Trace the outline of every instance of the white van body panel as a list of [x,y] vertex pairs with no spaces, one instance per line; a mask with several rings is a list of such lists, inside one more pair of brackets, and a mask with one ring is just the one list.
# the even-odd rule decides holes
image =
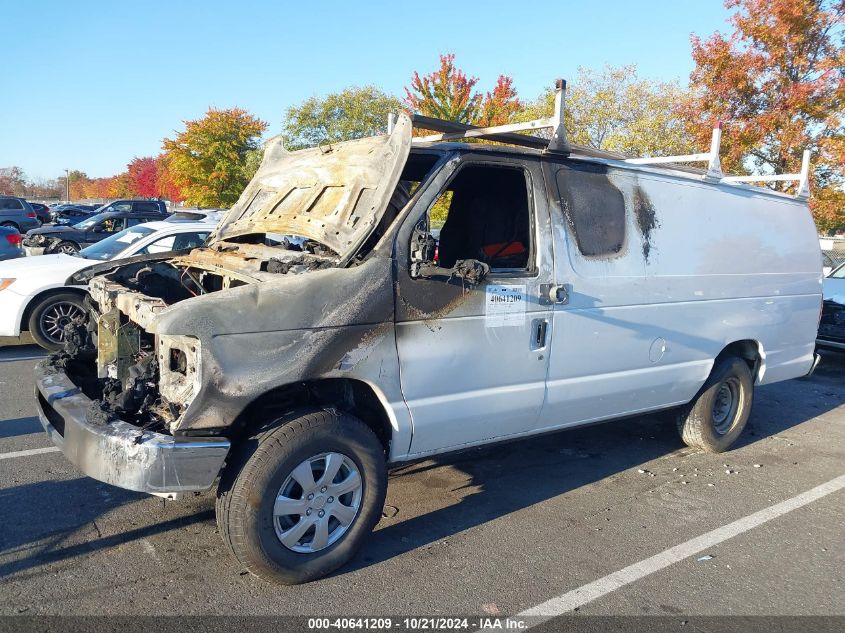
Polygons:
[[[608,182],[624,196],[625,235],[621,250],[605,257],[581,255],[572,222],[564,216],[555,170],[581,162],[580,158],[560,163],[540,159],[547,192],[534,191],[538,275],[528,288],[537,294],[540,281],[569,287],[567,304],[546,307],[540,294],[530,298],[525,329],[491,329],[485,326],[481,301],[487,284],[496,282],[494,274],[469,292],[469,297],[447,315],[397,318],[396,331],[403,391],[413,420],[413,438],[406,456],[394,445],[392,459],[410,458],[685,404],[692,400],[711,372],[715,359],[729,345],[740,341],[757,356],[755,382],[760,385],[808,374],[813,365],[815,338],[821,300],[821,258],[816,231],[805,202],[752,187],[709,183],[685,173],[599,160],[582,161],[606,173]],[[546,342],[542,349],[532,349],[535,320],[549,318]],[[546,365],[545,392],[536,418],[536,370]],[[638,208],[645,201],[654,224],[644,233]],[[547,274],[548,249],[553,251],[552,275]]]
[[[626,242],[619,254],[604,258],[583,257],[559,206],[555,210],[554,173],[548,173],[555,226],[555,283],[572,285],[568,304],[555,306],[546,400],[540,418],[540,427],[556,428],[688,403],[704,383],[718,354],[731,342],[753,341],[762,359],[756,378],[759,385],[808,374],[813,364],[815,335],[821,299],[821,261],[815,229],[805,203],[749,189],[715,185],[684,178],[610,168],[608,178],[626,195]],[[638,186],[652,206],[655,223],[647,238],[637,225],[631,193]]]

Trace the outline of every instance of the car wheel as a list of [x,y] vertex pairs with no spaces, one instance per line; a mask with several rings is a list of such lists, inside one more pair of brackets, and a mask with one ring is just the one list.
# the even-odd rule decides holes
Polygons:
[[83,306],[83,297],[75,293],[62,292],[50,295],[40,300],[32,309],[29,319],[29,331],[36,343],[51,352],[60,350],[64,344],[64,327],[75,319],[85,317],[85,310]]
[[221,534],[235,558],[250,572],[271,582],[297,584],[323,577],[349,561],[380,519],[386,492],[386,461],[383,447],[371,429],[352,415],[325,410],[294,414],[273,422],[273,427],[243,442],[227,467],[218,489],[217,520]]
[[678,412],[677,425],[683,441],[689,446],[699,448],[706,452],[717,453],[727,450],[737,439],[746,425],[751,409],[753,394],[753,378],[749,366],[743,359],[730,355],[718,357],[709,377],[695,398]]
[[72,242],[68,241],[62,241],[49,250],[53,253],[58,253],[72,255],[79,253],[80,249],[78,245]]
[[5,221],[1,223],[0,222],[0,226],[10,228],[16,229],[16,230],[20,231],[20,227],[14,222],[9,221]]

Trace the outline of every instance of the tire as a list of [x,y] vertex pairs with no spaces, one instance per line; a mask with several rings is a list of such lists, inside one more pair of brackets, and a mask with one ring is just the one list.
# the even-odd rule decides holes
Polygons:
[[[370,428],[353,416],[328,410],[295,413],[272,422],[272,427],[244,441],[227,466],[218,489],[216,512],[219,531],[234,558],[254,575],[274,583],[297,584],[321,578],[348,562],[355,554],[381,517],[387,486],[386,460],[382,444]],[[341,493],[335,498],[321,487],[327,456],[339,467],[332,486]],[[273,515],[277,497],[283,493],[288,500],[292,515]],[[325,545],[318,539],[316,522],[327,524],[323,536],[328,538]],[[359,474],[361,486],[351,492],[341,492],[355,481],[353,470]],[[316,487],[300,485],[298,480],[307,479],[308,471],[316,481]],[[336,514],[350,521],[345,527]],[[308,524],[304,531],[293,527]]]
[[[62,253],[66,254],[73,255],[77,253],[81,250],[79,246],[75,243],[70,241],[64,240],[49,249],[49,253],[56,253],[54,254]],[[44,253],[47,253],[46,249]]]
[[75,293],[59,292],[44,297],[34,305],[30,313],[28,324],[30,333],[37,344],[48,351],[55,352],[62,348],[64,344],[63,331],[64,326],[77,316],[84,316],[86,312],[83,304],[84,296]]
[[753,397],[753,378],[748,365],[744,360],[732,355],[719,356],[711,373],[701,390],[691,402],[679,410],[677,420],[678,429],[683,440],[688,446],[698,448],[710,453],[719,453],[728,449],[737,439],[746,425],[751,409]]
[[9,221],[5,221],[0,223],[0,226],[4,227],[11,228],[18,230],[20,233],[20,229],[19,225],[14,222]]

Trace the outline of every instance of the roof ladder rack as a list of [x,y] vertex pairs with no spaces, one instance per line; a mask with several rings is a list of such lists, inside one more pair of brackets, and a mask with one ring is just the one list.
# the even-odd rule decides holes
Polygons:
[[810,195],[809,174],[811,151],[808,149],[803,152],[801,169],[799,173],[787,174],[760,175],[750,176],[731,176],[722,178],[722,182],[731,183],[760,182],[793,181],[798,181],[799,183],[795,197],[804,200],[808,199]]
[[706,180],[715,181],[719,181],[723,179],[719,157],[720,144],[721,140],[721,123],[720,121],[712,131],[710,151],[705,153],[673,156],[657,157],[633,158],[625,159],[626,163],[643,165],[691,162],[707,162],[708,164],[704,177]]
[[[567,139],[564,121],[564,107],[566,84],[564,80],[558,79],[555,86],[555,104],[553,116],[525,122],[494,126],[482,127],[414,114],[411,118],[413,127],[440,132],[436,134],[412,138],[412,144],[475,138],[491,140],[511,144],[533,147],[558,154],[568,155],[571,150]],[[550,140],[532,136],[514,133],[540,129],[552,129],[552,136]],[[395,115],[388,114],[388,133],[392,132],[396,120]]]

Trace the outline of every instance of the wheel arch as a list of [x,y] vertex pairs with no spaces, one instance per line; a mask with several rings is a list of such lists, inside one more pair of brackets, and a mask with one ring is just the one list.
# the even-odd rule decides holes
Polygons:
[[88,294],[86,289],[80,287],[68,286],[58,286],[43,290],[31,297],[24,310],[21,317],[20,328],[20,332],[29,331],[29,320],[36,305],[52,294],[68,292],[76,294],[83,298]]
[[[62,243],[69,243],[73,245],[78,251],[82,250],[82,245],[77,241],[73,239],[53,238],[55,241],[50,245],[51,253],[55,253],[55,247]],[[45,253],[46,255],[46,248]]]
[[766,354],[763,346],[761,342],[755,339],[741,339],[730,343],[725,346],[717,358],[726,355],[731,354],[743,359],[749,366],[755,384],[759,384],[765,374],[766,364]]
[[311,407],[334,408],[354,415],[373,430],[384,448],[385,456],[389,456],[391,445],[399,425],[385,396],[377,386],[363,380],[351,378],[324,378],[283,385],[272,389],[259,396],[247,405],[236,418],[232,425],[231,439],[235,442],[252,434],[265,426],[269,416],[279,416],[301,408]]

